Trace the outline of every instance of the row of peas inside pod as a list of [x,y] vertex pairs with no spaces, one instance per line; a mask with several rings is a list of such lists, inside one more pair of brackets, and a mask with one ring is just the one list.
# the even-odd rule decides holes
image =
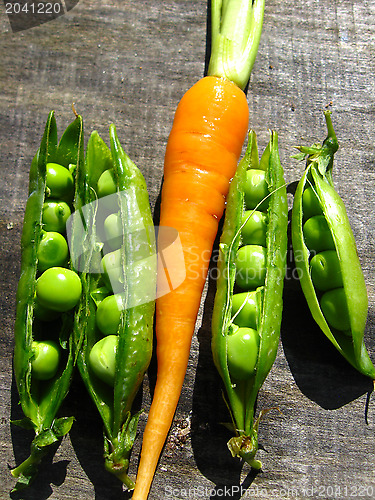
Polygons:
[[[156,276],[155,277],[156,255],[154,245],[155,235],[150,213],[147,191],[142,175],[118,144],[119,152],[110,151],[99,136],[94,133],[91,138],[90,147],[101,152],[103,171],[94,182],[89,183],[94,187],[97,196],[95,213],[95,241],[99,254],[98,259],[92,258],[92,262],[98,261],[97,278],[91,280],[91,294],[96,306],[95,312],[96,326],[101,338],[92,346],[89,357],[89,363],[92,370],[97,377],[110,386],[114,386],[116,366],[116,357],[119,330],[125,328],[125,310],[135,313],[137,306],[153,303],[155,298]],[[114,127],[110,131],[112,145],[117,144],[118,140]],[[150,311],[143,311],[145,321],[149,321]],[[146,354],[150,349],[145,349]],[[122,160],[116,162],[122,156]]]
[[328,134],[322,144],[314,144],[310,147],[298,146],[300,153],[294,157],[306,162],[306,168],[297,186],[293,201],[291,229],[294,260],[302,289],[313,318],[326,336],[336,348],[358,371],[375,381],[375,369],[364,344],[364,334],[368,311],[368,301],[366,285],[357,250],[355,240],[345,206],[334,186],[332,174],[335,154],[339,146],[331,119],[331,111],[324,112]]
[[228,338],[228,365],[229,371],[234,380],[241,380],[246,379],[253,374],[257,362],[259,346],[258,322],[259,300],[256,289],[265,285],[267,261],[266,237],[268,220],[267,212],[269,204],[269,191],[265,173],[266,163],[261,161],[255,168],[251,167],[247,170],[244,188],[244,206],[241,227],[241,242],[235,260],[236,273],[234,293],[232,297],[232,333]]
[[339,331],[346,332],[350,335],[350,325],[348,309],[344,291],[340,264],[332,234],[315,190],[312,179],[309,179],[303,192],[302,196],[303,218],[304,216],[303,231],[304,239],[310,254],[310,268],[311,278],[318,295],[321,309],[329,325]]
[[69,389],[74,369],[76,346],[74,336],[83,291],[82,282],[73,264],[72,248],[67,241],[67,229],[71,213],[77,212],[81,205],[81,183],[79,177],[83,161],[83,119],[75,113],[75,118],[65,130],[59,141],[54,111],[50,111],[40,145],[31,163],[29,179],[29,192],[24,217],[21,242],[21,269],[16,298],[15,338],[13,363],[16,382],[24,418],[11,423],[34,430],[35,435],[30,448],[30,456],[10,472],[18,480],[13,490],[22,489],[30,484],[36,476],[38,465],[50,446],[68,433],[73,423],[73,417],[57,417],[58,411]]
[[55,321],[61,322],[61,315],[74,309],[80,299],[82,291],[81,281],[77,273],[69,268],[70,264],[69,249],[66,234],[66,224],[74,208],[75,181],[74,177],[76,164],[63,165],[55,162],[48,162],[46,166],[45,185],[45,198],[42,209],[41,226],[41,235],[37,250],[37,278],[35,292],[34,312],[37,322],[32,345],[34,356],[31,362],[33,377],[40,380],[49,380],[55,376],[59,368],[61,351],[58,338],[54,339],[46,338],[55,330],[49,323]]
[[35,431],[30,456],[10,472],[18,480],[14,490],[22,489],[30,484],[36,476],[38,464],[51,446],[68,433],[74,421],[73,417],[57,417],[57,413],[70,388],[74,367],[78,367],[83,381],[102,418],[105,436],[104,447],[105,467],[131,489],[135,486],[127,474],[129,458],[135,437],[140,412],[132,414],[132,404],[151,358],[156,286],[156,255],[155,234],[146,183],[140,171],[121,148],[114,125],[110,126],[111,150],[96,132],[91,133],[84,156],[82,117],[76,114],[76,119],[67,127],[58,143],[55,116],[50,111],[41,144],[33,160],[30,171],[29,194],[25,212],[21,246],[21,273],[17,290],[17,306],[15,328],[14,371],[24,418],[12,423]]
[[124,294],[124,279],[122,257],[122,251],[124,231],[121,221],[120,210],[117,193],[117,184],[114,173],[113,166],[104,171],[100,176],[97,183],[97,193],[99,200],[99,211],[101,215],[102,226],[98,230],[98,234],[102,235],[103,242],[101,264],[101,278],[97,287],[93,292],[97,306],[96,311],[96,326],[100,332],[102,338],[93,345],[89,357],[90,367],[97,377],[107,384],[113,387],[115,378],[116,358],[118,339],[118,332],[121,322],[121,313],[126,307],[126,298]]
[[86,189],[85,204],[81,212],[77,214],[75,255],[83,284],[83,301],[86,313],[80,318],[79,326],[83,342],[77,358],[77,364],[83,381],[102,418],[105,436],[104,443],[105,467],[131,489],[135,486],[127,474],[129,457],[136,434],[139,411],[132,415],[132,405],[151,359],[156,288],[156,256],[155,233],[146,184],[142,174],[121,147],[115,127],[110,125],[110,149],[95,130],[91,135],[88,142],[85,161]]
[[256,134],[251,130],[245,155],[239,164],[228,194],[225,218],[220,241],[220,250],[218,262],[218,278],[212,320],[212,350],[214,362],[224,383],[235,435],[228,442],[228,447],[232,454],[244,460],[254,468],[260,469],[261,463],[255,458],[258,448],[258,424],[267,410],[263,410],[255,419],[255,408],[258,393],[274,362],[278,347],[281,321],[283,284],[285,273],[287,238],[287,198],[284,177],[279,155],[277,132],[271,131],[269,142],[259,161]]

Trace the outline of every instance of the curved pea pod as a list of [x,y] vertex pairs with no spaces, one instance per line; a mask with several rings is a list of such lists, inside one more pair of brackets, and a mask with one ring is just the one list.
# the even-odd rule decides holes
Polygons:
[[[258,447],[258,425],[264,411],[256,418],[254,412],[258,393],[274,362],[278,349],[282,311],[282,295],[286,261],[287,235],[287,198],[282,166],[279,159],[277,134],[271,131],[269,143],[259,162],[256,137],[255,132],[250,132],[246,154],[239,164],[238,169],[230,187],[223,229],[220,241],[217,288],[212,319],[212,350],[214,362],[223,381],[227,397],[227,405],[231,413],[235,436],[227,443],[232,455],[242,458],[255,468],[260,468],[261,464],[255,457]],[[251,284],[244,290],[239,290],[237,281],[239,249],[244,248],[243,229],[246,221],[252,213],[262,207],[267,221],[265,228],[265,274],[258,285]],[[252,186],[249,193],[249,178],[253,179],[256,174],[265,183],[268,193],[264,198],[259,193],[259,183],[254,188],[258,195],[255,203],[247,198],[252,198]],[[246,305],[239,309],[236,303],[243,294],[251,296],[252,312],[244,314]],[[240,348],[233,347],[235,336],[240,334]],[[250,205],[254,206],[244,220],[244,212]],[[233,312],[233,307],[238,308],[237,312]]]
[[[40,146],[32,162],[29,180],[29,194],[26,206],[21,241],[21,269],[16,298],[15,341],[14,352],[14,372],[21,405],[25,418],[12,422],[20,426],[31,429],[36,433],[31,445],[31,456],[10,472],[19,480],[13,490],[19,490],[29,485],[36,475],[39,463],[50,447],[69,431],[73,422],[73,417],[57,417],[57,413],[68,391],[71,381],[75,360],[73,337],[74,324],[78,313],[78,308],[71,300],[71,290],[62,290],[65,295],[54,293],[64,287],[64,277],[72,278],[77,292],[76,302],[78,301],[81,287],[79,277],[71,270],[69,258],[65,263],[65,268],[55,267],[42,272],[39,268],[41,257],[40,250],[45,233],[44,228],[43,207],[48,198],[47,173],[49,164],[56,163],[70,176],[68,169],[70,163],[74,162],[75,168],[79,169],[83,159],[83,126],[82,119],[79,115],[67,128],[58,143],[55,117],[53,111],[49,114]],[[68,251],[65,237],[58,233],[58,239],[52,239],[53,244],[63,244],[63,252]],[[70,209],[74,210],[78,197],[78,184],[74,183],[76,194]],[[50,282],[51,276],[62,276],[59,282]],[[46,248],[44,255],[52,253]]]
[[86,312],[80,326],[77,342],[82,338],[82,346],[78,358],[78,365],[83,380],[102,418],[104,429],[104,456],[106,469],[119,478],[130,490],[135,486],[127,473],[130,454],[133,446],[140,412],[131,414],[132,405],[150,362],[152,352],[153,324],[156,290],[156,251],[155,234],[147,190],[145,181],[140,171],[124,152],[119,142],[115,127],[110,125],[110,149],[95,131],[91,134],[87,147],[85,168],[87,190],[86,203],[81,212],[84,218],[81,236],[75,245],[74,258],[79,268],[83,284],[82,307]]
[[[375,369],[364,344],[364,332],[368,309],[368,300],[365,282],[358,255],[355,241],[344,204],[334,188],[332,174],[334,155],[338,148],[338,142],[331,122],[330,111],[325,111],[328,134],[322,145],[300,148],[301,154],[295,156],[300,159],[306,158],[306,169],[297,187],[294,198],[292,213],[292,240],[295,263],[303,292],[313,317],[323,332],[336,348],[358,371],[374,380],[375,376]],[[320,230],[315,231],[312,223],[317,217],[324,222],[324,232],[331,236],[326,235],[319,241]],[[322,247],[312,262],[312,258],[316,252],[315,245]],[[327,254],[331,254],[331,258],[327,260]]]

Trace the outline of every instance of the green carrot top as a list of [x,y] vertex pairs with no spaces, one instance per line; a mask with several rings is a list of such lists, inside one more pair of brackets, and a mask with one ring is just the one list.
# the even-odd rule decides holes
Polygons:
[[211,5],[211,55],[208,70],[208,75],[226,78],[234,83],[244,90],[247,84],[254,64],[258,49],[262,28],[264,12],[265,0],[212,0]]

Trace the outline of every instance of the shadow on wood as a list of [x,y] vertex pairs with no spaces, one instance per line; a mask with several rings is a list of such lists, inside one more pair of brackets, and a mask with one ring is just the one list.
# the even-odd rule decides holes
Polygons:
[[97,409],[89,396],[83,383],[79,378],[79,374],[77,372],[75,381],[72,386],[66,401],[66,405],[72,405],[72,410],[76,420],[70,432],[70,439],[76,456],[79,461],[82,468],[87,475],[94,487],[96,500],[108,500],[127,499],[131,497],[127,491],[123,491],[122,483],[110,473],[105,470],[103,452],[104,443],[103,424]]
[[[223,398],[223,384],[213,362],[211,350],[211,321],[214,298],[216,290],[215,269],[215,263],[211,262],[209,273],[210,278],[205,301],[202,323],[197,335],[199,346],[199,351],[193,395],[193,405],[191,429],[191,435],[192,447],[196,464],[201,473],[215,484],[210,493],[210,498],[226,498],[226,490],[232,499],[240,498],[244,490],[249,488],[257,473],[251,470],[241,485],[241,476],[244,462],[232,457],[227,445],[228,440],[234,435],[222,424],[230,423],[230,415]],[[213,256],[218,247],[218,238],[214,245]],[[217,233],[221,234],[221,224]]]
[[[61,442],[61,440],[51,447],[48,453],[42,460],[38,468],[38,473],[34,481],[27,489],[11,493],[9,497],[15,500],[21,499],[24,500],[44,500],[49,498],[54,493],[51,485],[60,486],[65,481],[69,460],[63,460],[53,463],[54,456]],[[32,430],[26,430],[15,425],[11,425],[11,437],[14,456],[14,460],[12,465],[8,464],[10,476],[10,469],[13,468],[13,464],[19,466],[30,454],[30,446],[35,434]],[[11,388],[11,421],[25,418],[20,405],[15,379],[13,374]],[[16,478],[14,478],[14,486],[16,483]]]
[[296,278],[296,271],[294,267],[291,245],[289,243],[286,276],[283,300],[284,304],[281,337],[285,356],[292,374],[297,385],[304,395],[326,409],[336,409],[343,406],[351,401],[372,390],[372,382],[352,367],[340,354],[326,337],[312,317],[299,283]]

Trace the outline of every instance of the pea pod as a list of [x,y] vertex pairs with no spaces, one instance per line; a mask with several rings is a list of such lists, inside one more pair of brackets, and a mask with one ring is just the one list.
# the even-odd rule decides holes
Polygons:
[[97,133],[93,132],[88,143],[85,162],[86,192],[81,236],[73,244],[74,259],[79,267],[83,286],[82,302],[81,306],[86,312],[77,331],[77,344],[82,338],[82,346],[78,358],[78,365],[83,380],[101,416],[104,427],[104,456],[106,469],[117,476],[130,490],[135,486],[127,474],[129,458],[135,437],[139,414],[131,414],[132,404],[150,362],[152,351],[154,305],[156,281],[156,262],[155,235],[145,180],[139,170],[124,152],[119,142],[115,127],[110,125],[110,150]]
[[363,341],[368,308],[368,300],[365,282],[358,255],[355,241],[344,204],[334,188],[332,174],[334,156],[339,146],[332,124],[330,111],[325,111],[328,134],[322,145],[298,148],[301,153],[295,158],[306,159],[306,169],[297,187],[294,198],[292,214],[292,242],[296,267],[303,292],[313,317],[323,332],[336,348],[358,371],[374,380],[375,376],[375,369]]
[[[58,143],[55,117],[53,110],[48,117],[40,147],[31,164],[29,182],[29,194],[26,206],[21,242],[21,270],[16,299],[15,341],[14,354],[14,372],[21,405],[25,418],[12,423],[31,429],[36,433],[31,445],[31,456],[10,472],[19,480],[13,490],[19,490],[29,485],[36,475],[39,463],[50,447],[70,430],[74,417],[57,417],[57,413],[69,389],[75,361],[73,332],[78,301],[81,293],[81,283],[79,277],[71,268],[64,231],[60,233],[46,233],[43,207],[50,202],[55,203],[48,185],[47,176],[49,165],[54,162],[62,169],[64,179],[69,178],[69,194],[70,198],[74,175],[69,172],[69,165],[74,163],[75,169],[79,169],[83,158],[83,125],[80,115],[67,127]],[[79,196],[75,196],[68,210],[74,210]],[[59,178],[55,178],[55,186],[61,184]],[[74,188],[77,194],[79,187],[77,181]],[[53,258],[59,254],[57,265]],[[74,293],[71,286],[75,287]]]
[[[287,198],[282,166],[279,159],[277,134],[272,131],[268,145],[259,162],[256,136],[254,132],[250,132],[247,151],[230,186],[218,260],[218,279],[212,321],[212,350],[214,362],[224,383],[227,396],[227,405],[231,412],[235,436],[227,443],[232,455],[242,458],[255,468],[262,466],[255,457],[258,447],[258,426],[262,413],[255,419],[255,404],[258,393],[272,366],[276,356],[279,340],[282,311],[282,295],[286,261],[287,229]],[[251,279],[239,279],[238,261],[241,250],[247,247],[249,231],[243,231],[254,213],[261,211],[263,215],[251,222],[256,243],[248,246],[261,247],[263,251],[255,250],[263,257],[249,259],[248,275]],[[260,226],[265,228],[265,247],[258,244],[264,239],[259,237]],[[261,270],[255,269],[258,261]],[[241,270],[246,267],[243,260]],[[253,279],[258,274],[258,281]]]

